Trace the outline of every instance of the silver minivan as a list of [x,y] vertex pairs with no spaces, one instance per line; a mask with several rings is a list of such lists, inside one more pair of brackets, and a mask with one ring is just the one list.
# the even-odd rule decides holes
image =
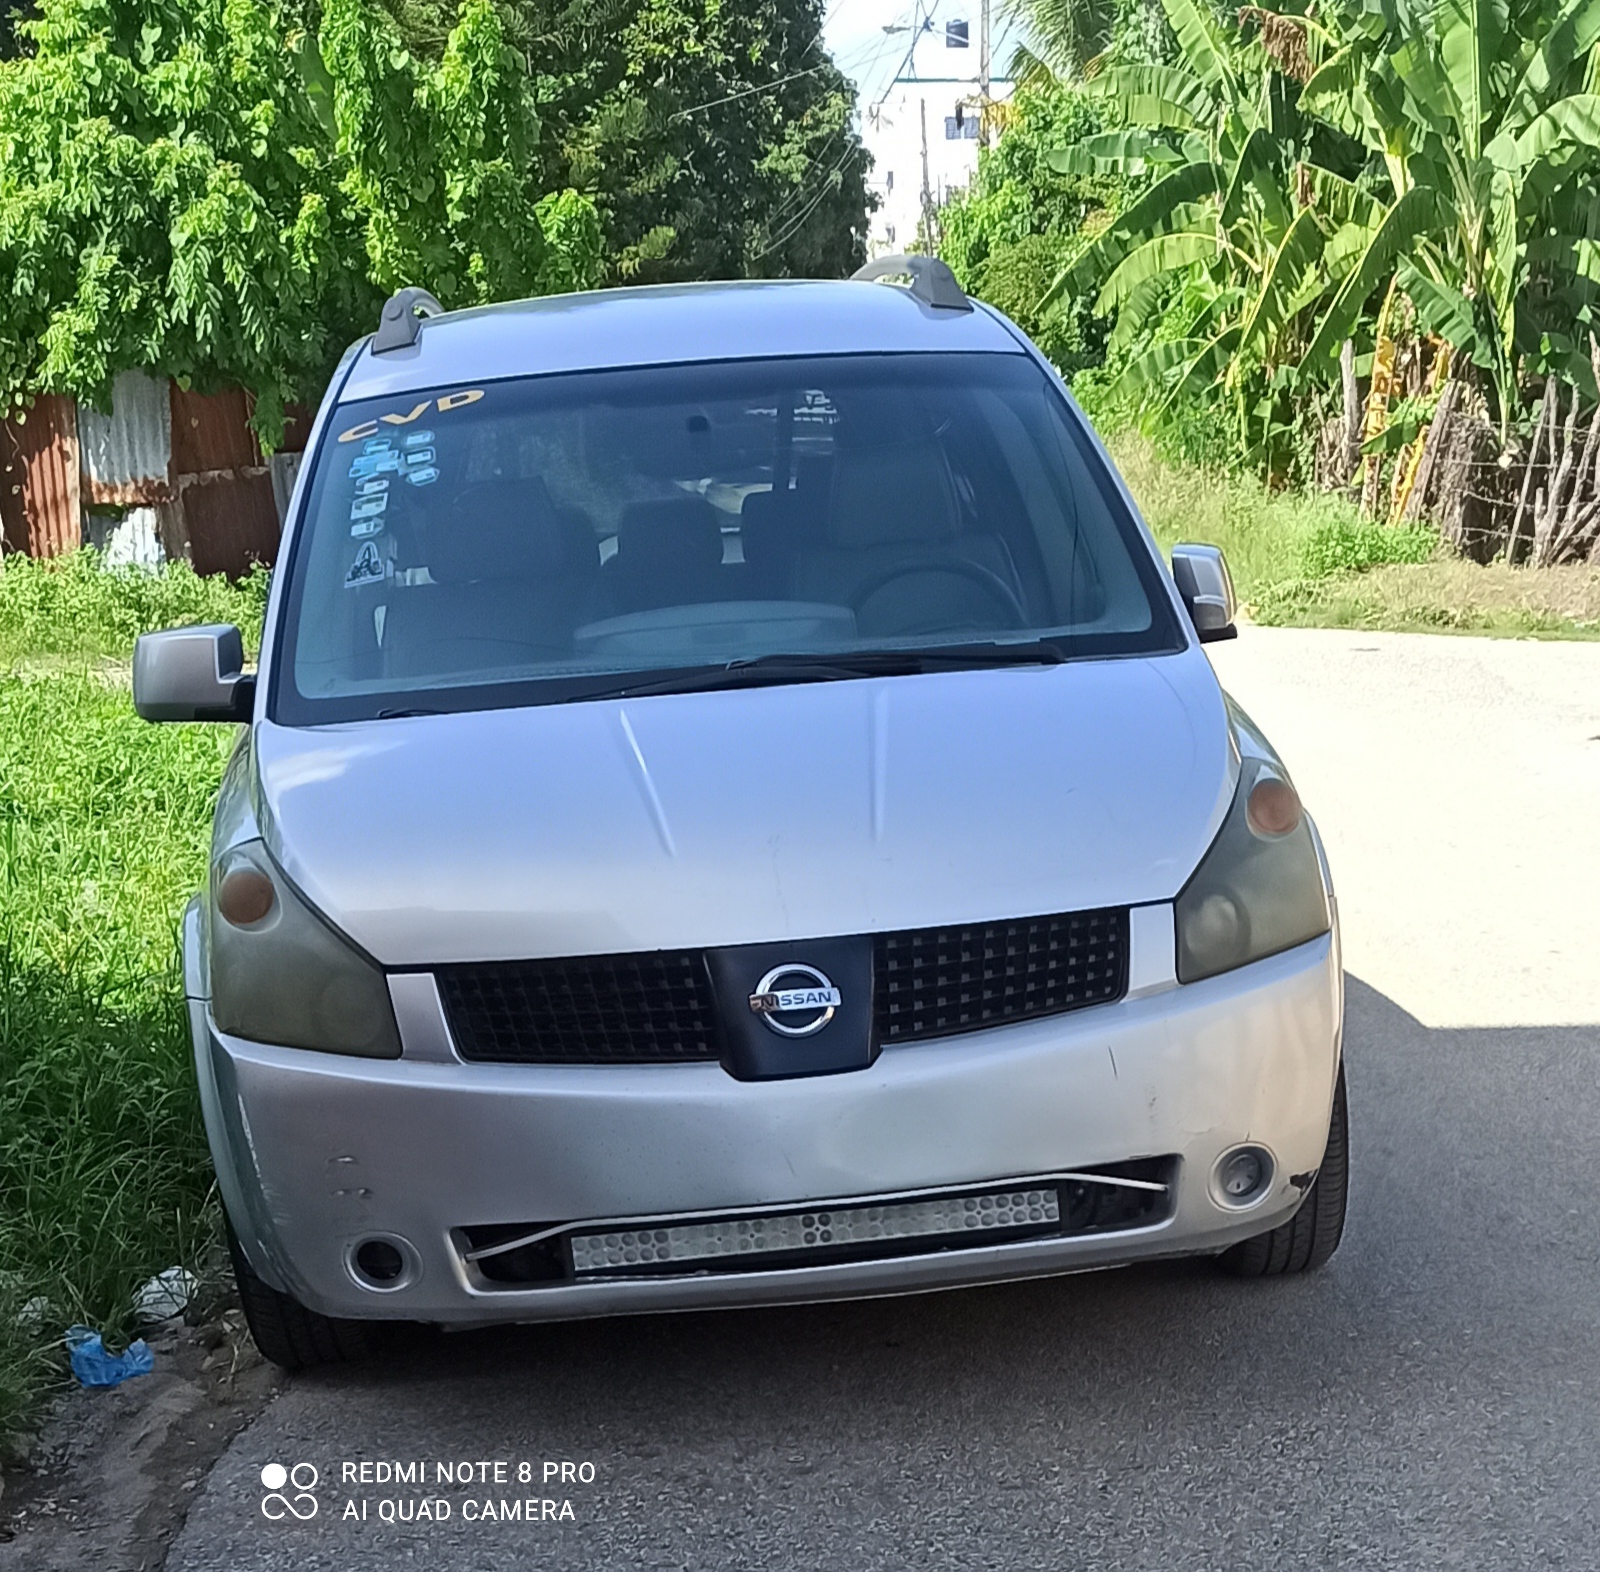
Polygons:
[[148,719],[244,722],[220,790],[207,888],[186,912],[183,947],[199,1089],[250,1328],[266,1356],[289,1367],[362,1355],[384,1323],[482,1324],[891,1294],[1203,1253],[1248,1276],[1299,1272],[1327,1260],[1342,1232],[1347,1176],[1340,957],[1333,893],[1317,833],[1271,745],[1220,689],[1201,643],[1233,634],[1233,588],[1214,548],[1177,547],[1169,573],[1111,462],[1052,368],[1019,331],[928,258],[893,258],[849,282],[766,282],[611,290],[451,313],[406,290],[338,367],[317,416],[286,524],[255,674],[232,627],[146,635],[135,653],[135,703]]

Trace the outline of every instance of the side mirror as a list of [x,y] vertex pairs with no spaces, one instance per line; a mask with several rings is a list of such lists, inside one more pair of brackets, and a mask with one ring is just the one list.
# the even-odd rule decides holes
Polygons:
[[239,629],[230,625],[203,625],[142,635],[136,642],[133,666],[133,693],[136,712],[148,721],[249,721],[253,707],[255,677],[243,673],[243,645]]
[[1173,546],[1171,562],[1173,578],[1201,643],[1237,638],[1236,596],[1224,555],[1220,548],[1203,544],[1181,543]]

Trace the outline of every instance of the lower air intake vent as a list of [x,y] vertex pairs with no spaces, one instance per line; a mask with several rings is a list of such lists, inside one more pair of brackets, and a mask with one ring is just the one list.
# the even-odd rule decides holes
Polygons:
[[536,1288],[559,1281],[762,1272],[836,1262],[871,1260],[1122,1231],[1158,1224],[1171,1215],[1177,1159],[1165,1157],[952,1190],[854,1198],[764,1209],[582,1222],[476,1226],[454,1230],[455,1247],[482,1289]]

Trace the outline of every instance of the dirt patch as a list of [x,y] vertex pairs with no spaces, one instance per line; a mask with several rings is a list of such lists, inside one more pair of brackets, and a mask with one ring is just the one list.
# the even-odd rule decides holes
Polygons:
[[265,1406],[276,1389],[279,1374],[259,1358],[243,1332],[237,1310],[198,1328],[170,1321],[146,1336],[155,1356],[155,1371],[108,1390],[66,1392],[52,1403],[25,1465],[7,1472],[0,1504],[0,1572],[56,1572],[69,1567],[93,1568],[95,1572],[152,1572],[163,1564],[170,1541],[181,1526],[194,1491],[233,1438]]

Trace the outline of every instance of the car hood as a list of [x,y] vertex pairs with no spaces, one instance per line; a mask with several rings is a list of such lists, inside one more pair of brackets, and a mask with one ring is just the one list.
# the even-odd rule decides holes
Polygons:
[[257,812],[271,852],[316,907],[381,962],[394,966],[721,945],[944,925],[1172,899],[1209,845],[1230,800],[1236,765],[1222,694],[1201,650],[1181,654],[555,705],[294,729],[263,722],[256,727]]

